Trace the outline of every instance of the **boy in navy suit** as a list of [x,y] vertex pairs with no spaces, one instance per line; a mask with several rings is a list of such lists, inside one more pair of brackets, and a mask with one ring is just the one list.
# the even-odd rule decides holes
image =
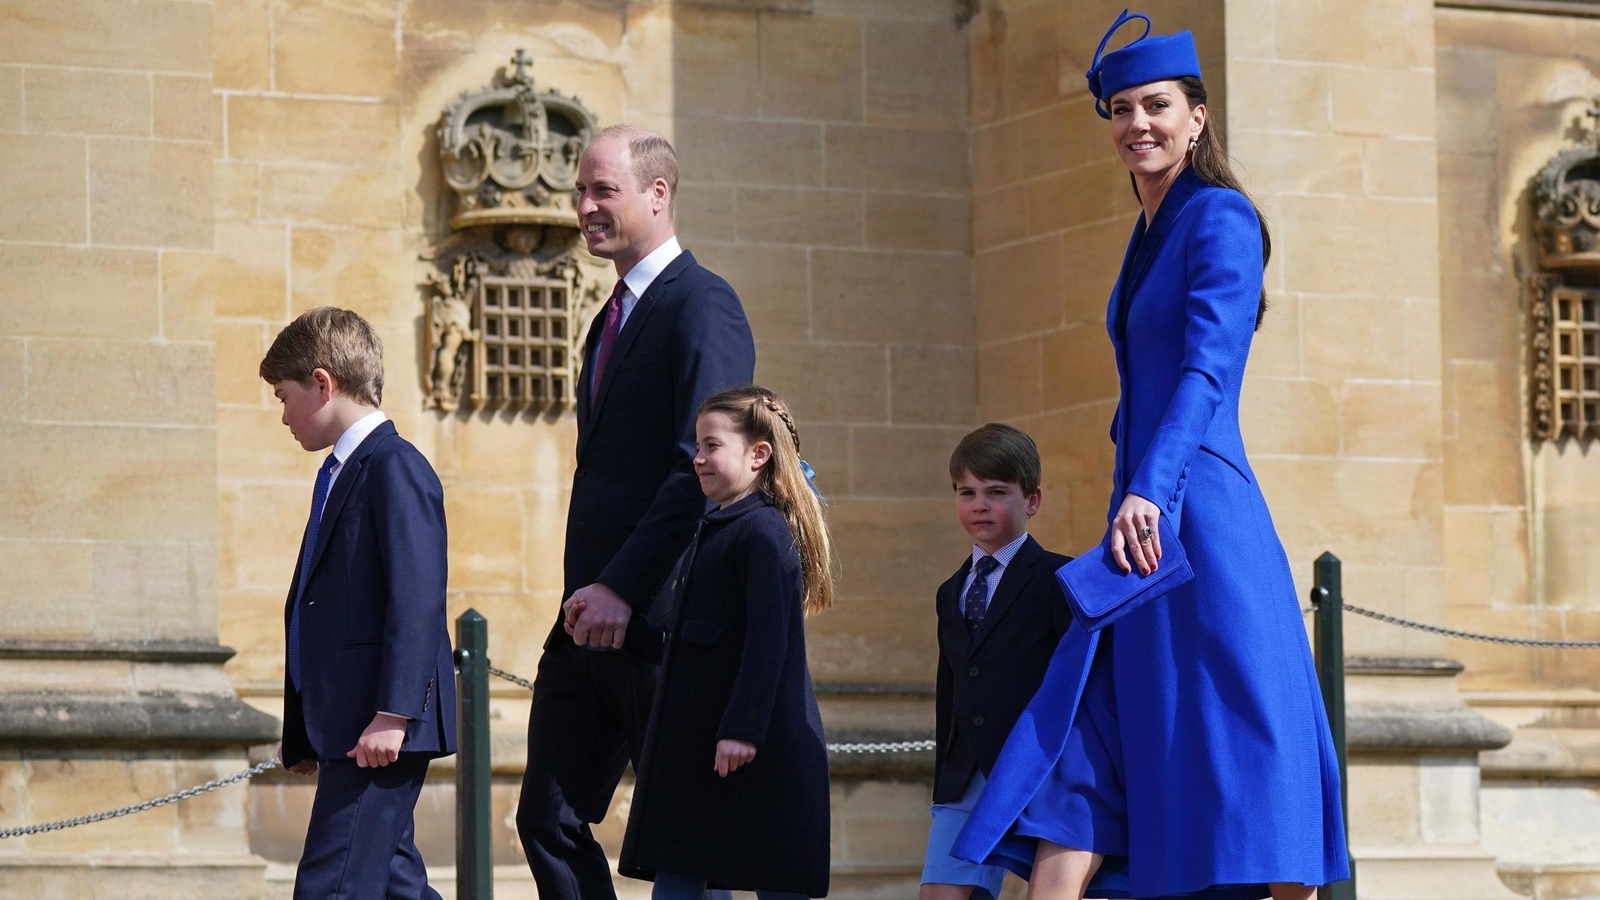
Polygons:
[[258,369],[282,405],[282,422],[307,452],[328,450],[313,487],[310,511],[285,611],[287,642],[284,723],[279,759],[293,773],[318,776],[317,790],[293,893],[295,900],[437,900],[414,842],[413,813],[431,759],[456,752],[454,678],[446,619],[446,532],[440,481],[423,455],[402,438],[380,410],[383,382],[382,344],[373,328],[354,312],[324,306],[301,315],[280,332]]
[[952,857],[949,853],[1013,725],[1038,688],[1061,636],[1071,623],[1071,614],[1054,574],[1070,558],[1044,550],[1027,532],[1028,520],[1039,511],[1042,496],[1040,459],[1036,445],[1026,433],[1006,424],[988,424],[963,437],[948,463],[962,526],[975,541],[971,555],[937,593],[939,659],[936,686],[937,751],[931,827],[919,900],[993,900],[1001,891],[1005,870],[1001,867],[976,865]]

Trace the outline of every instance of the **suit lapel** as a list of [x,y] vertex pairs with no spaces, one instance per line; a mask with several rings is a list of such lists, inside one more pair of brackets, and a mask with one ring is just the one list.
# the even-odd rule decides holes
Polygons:
[[1128,314],[1143,279],[1160,250],[1171,227],[1181,214],[1190,199],[1204,184],[1191,168],[1186,168],[1176,179],[1163,199],[1154,221],[1145,232],[1135,255],[1123,289],[1123,297],[1120,334],[1125,335]]
[[940,620],[955,622],[955,627],[949,630],[958,635],[956,639],[962,648],[970,648],[972,639],[965,626],[962,606],[962,593],[972,564],[970,556],[962,566],[941,588],[938,597]]
[[397,433],[392,421],[384,421],[358,445],[341,467],[337,478],[333,484],[319,520],[316,541],[309,564],[301,575],[308,580],[325,551],[330,539],[334,524],[359,475],[365,459],[384,438]]
[[[651,283],[628,317],[607,360],[607,364],[601,375],[601,385],[585,421],[580,421],[579,452],[580,456],[607,400],[617,371],[667,286],[695,261],[688,250],[680,252]],[[586,345],[586,364],[594,358]],[[595,334],[595,326],[591,325],[591,335]]]
[[1033,567],[1042,553],[1042,547],[1029,535],[1004,570],[973,641],[975,651],[993,631],[1034,575]]

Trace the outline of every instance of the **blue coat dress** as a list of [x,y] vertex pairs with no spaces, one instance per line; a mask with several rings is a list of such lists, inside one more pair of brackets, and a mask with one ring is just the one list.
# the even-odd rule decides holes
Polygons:
[[1088,897],[1265,898],[1267,882],[1327,883],[1348,878],[1337,764],[1288,562],[1244,451],[1238,423],[1238,401],[1262,287],[1262,246],[1257,215],[1242,193],[1206,184],[1187,169],[1172,185],[1149,229],[1140,217],[1106,317],[1121,376],[1121,396],[1111,430],[1118,456],[1109,516],[1129,491],[1157,504],[1178,533],[1196,577],[1092,636],[1076,624],[1060,642],[1041,688],[1014,729],[954,850],[956,857],[1004,865],[1027,878],[1038,839],[1108,855]]

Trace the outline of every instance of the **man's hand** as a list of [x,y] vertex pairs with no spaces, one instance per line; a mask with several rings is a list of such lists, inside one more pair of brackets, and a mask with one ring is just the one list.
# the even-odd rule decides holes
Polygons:
[[359,767],[381,767],[395,762],[405,739],[407,718],[377,712],[372,722],[363,732],[355,748],[347,753],[347,757],[356,759]]
[[[313,759],[302,760],[291,766],[285,766],[286,770],[292,773],[305,776],[315,774],[317,770],[317,762]],[[281,763],[285,762],[283,752],[283,745],[280,743],[277,750],[277,757]]]
[[627,625],[632,615],[632,608],[625,600],[604,584],[596,583],[575,591],[563,606],[565,614],[565,628],[579,646],[621,648],[624,643]]
[[734,739],[722,739],[717,745],[714,767],[720,777],[725,777],[741,766],[749,763],[756,757],[757,749],[754,744]]

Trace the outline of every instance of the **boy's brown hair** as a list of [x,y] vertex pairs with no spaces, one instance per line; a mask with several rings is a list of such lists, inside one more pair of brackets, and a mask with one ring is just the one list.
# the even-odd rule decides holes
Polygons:
[[949,470],[953,483],[968,475],[984,480],[1017,483],[1025,495],[1030,495],[1040,487],[1042,475],[1039,452],[1033,439],[1020,429],[1001,423],[989,423],[969,433],[961,439],[950,457]]
[[336,380],[339,390],[349,398],[364,405],[375,407],[381,406],[384,379],[382,343],[374,328],[356,312],[332,307],[318,307],[305,312],[280,331],[258,367],[260,376],[271,385],[290,380],[307,385],[315,368],[325,369]]

